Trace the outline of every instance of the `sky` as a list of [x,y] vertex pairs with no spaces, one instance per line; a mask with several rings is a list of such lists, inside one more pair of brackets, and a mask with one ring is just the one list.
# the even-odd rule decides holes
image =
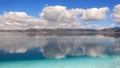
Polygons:
[[77,1],[73,0],[0,0],[0,29],[19,29],[36,28],[73,28],[96,29],[101,29],[115,27],[120,27],[120,6],[120,0],[75,0]]

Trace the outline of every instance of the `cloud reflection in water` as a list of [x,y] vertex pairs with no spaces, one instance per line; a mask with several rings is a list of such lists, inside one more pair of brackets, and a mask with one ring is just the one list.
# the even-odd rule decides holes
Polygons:
[[[1,38],[0,41],[0,58],[5,58],[5,57],[9,58],[11,56],[12,58],[20,56],[28,58],[38,58],[42,56],[42,57],[47,58],[55,58],[60,59],[58,58],[73,57],[81,56],[98,57],[105,57],[109,56],[120,55],[120,38],[108,37],[99,35],[89,36],[29,36],[22,34],[16,35],[18,34],[1,34],[0,37]],[[16,56],[13,56],[14,55]]]

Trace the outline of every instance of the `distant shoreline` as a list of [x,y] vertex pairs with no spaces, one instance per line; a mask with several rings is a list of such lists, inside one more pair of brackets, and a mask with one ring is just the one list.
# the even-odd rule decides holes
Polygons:
[[34,28],[22,30],[0,30],[0,33],[9,33],[22,34],[20,33],[25,34],[29,36],[73,36],[88,35],[100,35],[114,37],[120,37],[120,28],[118,27],[114,27],[116,28],[110,28],[98,30],[92,29],[66,29],[62,28],[56,29],[34,29],[36,28],[32,29]]

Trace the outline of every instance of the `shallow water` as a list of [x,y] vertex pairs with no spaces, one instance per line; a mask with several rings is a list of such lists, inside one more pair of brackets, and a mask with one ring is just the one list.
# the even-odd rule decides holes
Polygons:
[[117,61],[114,57],[110,57],[98,58],[82,57],[82,59],[80,56],[79,58],[75,58],[65,59],[51,59],[47,60],[49,59],[45,60],[36,60],[22,61],[7,62],[4,62],[0,63],[0,68],[34,68],[32,67],[37,68],[42,68],[40,67],[45,68],[119,68],[120,66],[116,63],[120,63],[118,62]]
[[40,68],[120,68],[120,38],[111,37],[107,36],[97,35],[93,35],[85,36],[87,35],[77,36],[31,36],[24,34],[16,34],[0,33],[0,68]]

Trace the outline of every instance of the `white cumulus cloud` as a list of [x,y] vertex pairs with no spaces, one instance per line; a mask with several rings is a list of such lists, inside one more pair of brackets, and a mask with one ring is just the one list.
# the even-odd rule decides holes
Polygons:
[[35,28],[77,28],[75,27],[79,28],[81,28],[84,27],[80,24],[83,22],[80,22],[81,19],[85,21],[100,20],[102,20],[106,18],[106,14],[109,9],[107,7],[99,8],[93,8],[87,9],[75,8],[67,9],[67,7],[63,6],[46,6],[46,7],[42,9],[41,13],[39,14],[40,16],[40,18],[37,18],[33,16],[31,16],[24,12],[7,12],[2,15],[0,15],[0,28],[3,29],[20,29]]
[[6,12],[8,13],[4,13],[4,14],[0,16],[0,28],[7,29],[20,29],[23,28],[21,29],[32,27],[36,25],[39,21],[37,18],[27,15],[25,12]]
[[80,24],[77,19],[77,16],[83,12],[83,10],[81,9],[75,8],[77,9],[72,9],[66,10],[68,9],[64,6],[49,6],[47,7],[46,7],[43,9],[41,14],[40,15],[42,20],[45,20],[48,24],[47,23],[48,26],[57,27],[75,27],[80,25]]
[[115,21],[119,23],[120,23],[120,4],[119,4],[115,6],[113,10],[113,14],[112,14],[114,18]]
[[93,8],[87,9],[83,12],[83,16],[81,18],[85,21],[99,20],[104,20],[106,18],[106,14],[109,9],[106,7],[102,7],[104,8]]

